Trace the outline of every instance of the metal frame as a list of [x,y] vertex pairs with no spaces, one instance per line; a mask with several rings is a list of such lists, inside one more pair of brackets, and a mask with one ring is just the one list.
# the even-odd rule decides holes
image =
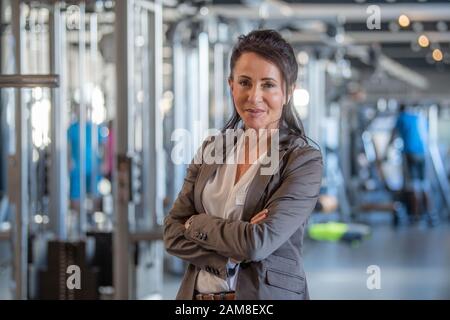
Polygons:
[[199,94],[198,98],[199,106],[199,120],[201,124],[205,124],[207,127],[201,130],[209,129],[209,96],[210,84],[209,75],[210,71],[209,52],[210,51],[209,44],[209,37],[207,32],[201,32],[198,37],[198,82]]
[[[162,204],[162,199],[164,195],[164,182],[161,177],[163,161],[162,134],[162,118],[160,108],[160,101],[162,93],[162,6],[160,1],[151,2],[130,0],[131,1],[117,1],[115,8],[116,19],[115,26],[116,32],[117,114],[115,122],[116,142],[116,161],[114,175],[114,192],[116,216],[113,240],[114,246],[114,276],[115,298],[120,299],[136,298],[136,274],[132,264],[132,244],[136,241],[153,241],[157,239],[161,240],[161,233],[157,226],[161,224],[163,219]],[[144,169],[143,186],[144,210],[153,215],[149,226],[152,230],[136,233],[130,230],[135,226],[130,225],[130,220],[135,214],[135,205],[132,200],[130,192],[130,174],[129,167],[135,152],[133,119],[135,86],[134,85],[134,38],[135,32],[133,22],[136,6],[153,14],[148,16],[149,47],[154,50],[150,60],[145,60],[144,65],[149,73],[149,78],[144,80],[143,85],[149,87],[144,100],[143,127],[143,159]]]
[[131,294],[129,282],[131,264],[129,236],[129,225],[128,218],[135,208],[129,201],[129,199],[123,199],[120,195],[123,189],[129,186],[122,186],[118,184],[120,159],[129,157],[133,149],[133,143],[131,127],[131,114],[130,110],[133,105],[133,100],[131,95],[133,91],[132,71],[133,69],[131,48],[133,48],[133,24],[130,18],[133,9],[134,1],[129,1],[117,1],[115,7],[116,18],[115,23],[116,46],[117,100],[116,118],[114,122],[114,126],[116,134],[116,144],[115,148],[118,160],[115,165],[114,176],[115,224],[113,239],[113,246],[114,250],[113,257],[113,280],[115,291],[115,299],[127,299]]
[[[22,75],[24,58],[25,38],[24,32],[25,28],[25,23],[21,1],[11,1],[12,16],[11,25],[16,45],[14,49],[15,57],[14,75],[0,75],[0,87],[9,87],[16,88],[14,118],[15,116],[15,137],[10,153],[8,165],[8,196],[13,214],[13,226],[11,230],[2,231],[0,235],[1,240],[12,239],[14,251],[14,261],[15,299],[28,299],[28,223],[30,210],[28,198],[28,160],[28,149],[30,140],[29,131],[29,118],[23,98],[22,88],[46,87],[53,88],[52,103],[52,163],[52,195],[55,200],[52,204],[51,214],[54,220],[53,229],[59,238],[65,236],[64,220],[66,204],[64,200],[64,186],[66,182],[64,178],[65,160],[62,156],[65,149],[65,137],[62,107],[64,98],[58,88],[60,84],[60,73],[61,57],[59,50],[61,46],[60,22],[59,5],[55,4],[55,11],[50,22],[52,28],[51,41],[52,50],[51,59],[51,71],[55,74],[43,75]],[[57,110],[56,105],[61,105]]]
[[[15,299],[27,299],[27,265],[28,243],[28,232],[27,234],[29,209],[28,206],[28,171],[27,164],[28,160],[27,147],[27,123],[26,108],[22,97],[22,93],[20,89],[16,89],[15,102],[15,138],[14,154],[10,156],[8,167],[8,196],[11,201],[11,206],[14,217],[13,243],[15,251],[14,260]],[[15,72],[19,75],[22,71],[24,40],[23,34],[24,26],[24,18],[21,11],[21,3],[18,1],[11,1],[12,15],[12,30],[16,44],[15,49]]]
[[[92,82],[95,86],[97,83],[96,74],[97,76],[97,69],[96,67],[98,63],[97,59],[98,43],[98,18],[96,13],[91,13],[89,17],[89,29],[90,41],[89,39],[90,47],[90,54],[91,68],[93,76]],[[91,142],[92,150],[98,150],[98,127],[94,120],[93,116],[94,106],[90,104],[90,121],[91,125],[90,129],[91,133]],[[98,170],[97,159],[94,155],[91,159],[91,167],[90,184],[94,190],[94,194],[95,194],[97,175],[98,177]]]
[[[281,6],[275,6],[270,13],[270,19],[284,20],[295,17],[298,21],[305,21],[312,18],[319,18],[323,20],[335,21],[337,16],[342,16],[347,22],[365,22],[368,15],[366,11],[368,7],[352,4],[328,4],[325,6],[322,4],[289,4],[288,10],[281,10]],[[419,3],[415,4],[397,3],[387,3],[385,4],[378,4],[382,13],[381,21],[385,21],[396,20],[400,14],[405,14],[410,17],[415,16],[420,17],[422,21],[433,21],[437,19],[446,20],[450,14],[450,7],[445,7],[441,4],[437,3]],[[260,6],[225,5],[218,5],[210,6],[209,10],[211,15],[219,15],[226,18],[248,20],[260,18]]]
[[51,159],[52,165],[50,169],[51,173],[50,180],[50,207],[49,216],[50,228],[57,237],[61,240],[66,240],[67,236],[66,219],[68,210],[68,176],[67,153],[67,137],[65,124],[67,112],[66,99],[66,75],[64,71],[63,62],[65,59],[65,52],[62,48],[66,38],[65,26],[63,17],[61,14],[61,4],[56,2],[53,7],[53,11],[50,16],[50,58],[51,72],[59,74],[61,88],[52,90],[51,129]]
[[[163,204],[166,189],[164,176],[165,170],[164,166],[165,162],[163,144],[163,118],[161,110],[161,106],[163,86],[163,76],[162,72],[163,58],[163,39],[162,6],[161,0],[156,0],[153,3],[153,12],[147,8],[149,14],[148,33],[150,37],[149,42],[149,48],[153,49],[153,55],[151,54],[150,66],[152,71],[149,75],[150,79],[149,84],[149,101],[148,110],[150,110],[148,120],[144,119],[143,125],[149,128],[154,128],[154,130],[150,130],[149,138],[143,137],[144,145],[144,149],[149,149],[148,158],[143,158],[145,164],[148,160],[149,167],[144,167],[149,175],[144,177],[143,186],[143,196],[148,202],[144,209],[149,213],[151,220],[148,226],[148,233],[159,236],[158,240],[151,240],[151,245],[148,249],[152,257],[156,257],[154,263],[155,273],[160,273],[151,279],[156,281],[152,283],[155,287],[155,292],[160,292],[162,288],[164,248],[162,242],[162,236],[161,227],[164,219]],[[138,287],[136,286],[135,292],[138,293]]]
[[59,87],[59,76],[55,74],[45,75],[29,74],[31,75],[19,74],[12,75],[0,75],[0,87],[17,88],[29,88],[44,87],[55,88]]
[[224,81],[225,77],[224,68],[224,52],[225,46],[221,43],[215,43],[213,48],[214,66],[214,86],[213,90],[214,94],[214,128],[220,128],[224,125],[225,119],[224,120],[225,108],[225,98]]
[[[174,74],[173,78],[174,88],[174,129],[183,129],[188,131],[193,141],[186,141],[195,151],[197,146],[201,143],[205,130],[209,128],[209,109],[210,97],[209,93],[210,89],[209,72],[210,72],[209,59],[210,54],[209,39],[207,33],[201,32],[197,41],[193,42],[182,37],[182,32],[183,28],[189,28],[189,21],[187,20],[179,23],[173,33],[173,54]],[[185,172],[185,165],[174,165],[174,183],[172,191],[174,197],[179,191],[183,183]],[[213,123],[220,122],[220,119],[211,119]],[[220,49],[212,54],[221,54]],[[187,75],[189,75],[190,81],[185,81]],[[217,82],[217,78],[212,79]],[[182,159],[188,161],[191,159]]]
[[[187,98],[188,92],[186,89],[186,71],[187,69],[184,48],[182,43],[182,39],[180,39],[180,32],[176,32],[185,26],[187,22],[182,20],[177,26],[173,34],[173,40],[172,44],[173,48],[173,79],[174,101],[174,107],[173,118],[174,129],[187,129],[187,115],[191,114],[187,110]],[[171,194],[175,196],[179,191],[183,183],[185,172],[185,165],[173,165],[173,184]]]
[[[308,89],[310,93],[310,97],[309,106],[313,106],[308,108],[308,116],[306,121],[307,125],[307,132],[309,137],[320,145],[322,142],[322,136],[321,119],[325,118],[326,102],[325,98],[326,96],[326,90],[325,86],[326,82],[326,69],[325,62],[321,60],[311,59],[308,65]],[[323,153],[326,150],[322,150]]]
[[85,83],[85,58],[86,54],[85,23],[85,13],[86,5],[84,0],[79,3],[80,12],[79,33],[79,54],[78,73],[80,87],[79,118],[79,144],[80,166],[79,176],[80,186],[80,198],[78,228],[79,236],[83,238],[87,227],[86,202],[86,166],[85,168],[86,157],[86,106],[84,85]]

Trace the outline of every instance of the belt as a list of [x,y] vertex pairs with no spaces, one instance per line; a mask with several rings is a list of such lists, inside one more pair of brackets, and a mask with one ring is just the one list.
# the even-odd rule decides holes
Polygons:
[[197,293],[194,295],[194,299],[197,300],[235,300],[235,292],[224,292],[222,293],[217,293],[205,294]]

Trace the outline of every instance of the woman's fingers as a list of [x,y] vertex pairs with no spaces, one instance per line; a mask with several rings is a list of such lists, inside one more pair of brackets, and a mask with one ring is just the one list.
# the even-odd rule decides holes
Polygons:
[[265,219],[267,217],[264,215],[262,216],[261,216],[257,218],[252,219],[250,222],[252,224],[257,224]]
[[267,216],[268,211],[269,210],[265,209],[263,210],[255,215],[256,216],[253,216],[250,222],[252,224],[256,224],[260,222],[266,218]]
[[260,212],[256,214],[252,217],[250,222],[252,223],[257,220],[264,216],[265,213],[264,212]]
[[263,209],[263,210],[254,215],[253,218],[258,218],[267,214],[268,213],[268,209]]

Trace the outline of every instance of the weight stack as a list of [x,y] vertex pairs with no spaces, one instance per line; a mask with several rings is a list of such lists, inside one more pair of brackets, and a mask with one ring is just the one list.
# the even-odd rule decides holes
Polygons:
[[[94,269],[89,268],[86,262],[86,250],[84,241],[73,242],[57,241],[48,241],[47,269],[39,272],[38,295],[38,299],[51,300],[90,300],[99,299],[98,286],[98,271]],[[71,286],[74,282],[74,276],[79,276],[79,280],[80,288],[72,288]],[[74,269],[80,270],[78,274]]]

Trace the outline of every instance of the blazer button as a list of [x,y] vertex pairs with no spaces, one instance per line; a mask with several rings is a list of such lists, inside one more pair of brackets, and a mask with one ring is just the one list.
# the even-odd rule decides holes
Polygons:
[[205,234],[204,234],[202,239],[205,240],[207,239],[207,235]]

